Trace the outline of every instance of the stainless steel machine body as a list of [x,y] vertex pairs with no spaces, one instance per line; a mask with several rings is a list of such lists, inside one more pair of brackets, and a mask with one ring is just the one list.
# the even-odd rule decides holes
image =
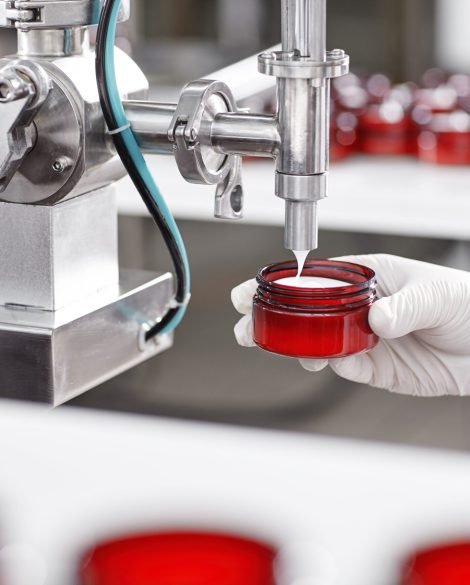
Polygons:
[[[102,116],[94,70],[94,54],[89,45],[88,27],[97,23],[104,0],[0,0],[0,25],[18,30],[18,54],[0,62],[0,394],[59,404],[171,346],[171,334],[145,344],[145,331],[172,306],[172,275],[119,274],[117,247],[117,209],[112,185],[125,174]],[[239,219],[243,208],[241,157],[246,154],[276,158],[275,194],[286,201],[285,246],[292,250],[310,250],[317,246],[317,202],[326,196],[329,123],[329,78],[347,73],[349,60],[342,50],[325,52],[326,0],[282,0],[283,17],[282,50],[270,50],[258,57],[259,71],[277,79],[277,115],[271,116],[240,111],[227,83],[206,79],[190,82],[183,90],[178,104],[145,102],[148,82],[136,64],[116,48],[118,83],[128,119],[144,153],[174,154],[182,176],[190,182],[216,186],[215,217]],[[122,2],[121,20],[128,18],[129,2]]]
[[[103,120],[94,71],[94,54],[89,45],[87,26],[97,22],[102,2],[46,0],[42,2],[0,2],[0,24],[18,28],[18,54],[0,62],[0,395],[44,401],[56,406],[170,347],[172,335],[163,336],[155,343],[144,343],[144,337],[149,325],[165,313],[173,297],[171,274],[120,273],[118,264],[117,205],[113,184],[125,174]],[[145,99],[149,83],[136,64],[125,53],[115,50],[121,96],[126,99]],[[128,7],[125,3],[120,17],[127,18]]]

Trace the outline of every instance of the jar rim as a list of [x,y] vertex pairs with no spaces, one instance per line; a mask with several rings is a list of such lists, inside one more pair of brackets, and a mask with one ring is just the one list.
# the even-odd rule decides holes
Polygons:
[[[269,291],[286,295],[294,295],[298,297],[311,297],[315,298],[333,295],[345,295],[354,294],[362,290],[376,289],[376,276],[373,270],[365,266],[356,263],[339,260],[319,259],[315,259],[306,261],[302,275],[315,276],[326,278],[334,278],[349,283],[343,286],[327,288],[317,287],[308,288],[304,287],[295,287],[277,283],[276,280],[287,277],[297,275],[297,264],[296,260],[271,264],[263,268],[258,272],[257,279],[259,286]],[[326,276],[314,273],[329,271],[333,273]]]

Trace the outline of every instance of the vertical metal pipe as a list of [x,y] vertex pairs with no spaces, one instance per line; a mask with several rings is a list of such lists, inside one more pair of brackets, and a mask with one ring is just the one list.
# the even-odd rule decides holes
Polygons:
[[[278,83],[278,117],[282,140],[278,163],[278,172],[290,174],[312,175],[326,172],[328,164],[328,124],[329,106],[328,81],[321,80],[314,84],[310,79],[279,78]],[[284,51],[298,50],[304,56],[320,61],[326,59],[326,0],[282,0],[282,45]]]
[[298,50],[301,56],[309,57],[315,60],[324,60],[326,52],[326,0],[282,0],[282,44],[283,50],[288,52]]
[[[324,175],[328,169],[329,95],[327,80],[297,79],[285,77],[278,79],[277,85],[278,105],[278,117],[281,140],[280,151],[277,160],[277,195],[286,200],[285,239],[285,247],[292,250],[309,250],[317,247],[318,230],[316,202],[326,196],[326,181],[316,181],[315,177]],[[326,0],[281,0],[282,18],[282,47],[285,52],[299,51],[300,56],[323,62],[326,58]]]

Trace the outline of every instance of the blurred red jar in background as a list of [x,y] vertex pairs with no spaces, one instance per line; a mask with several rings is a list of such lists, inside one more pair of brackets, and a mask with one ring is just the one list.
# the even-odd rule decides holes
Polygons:
[[419,552],[410,559],[406,565],[403,578],[401,585],[470,585],[470,543],[456,543],[445,546],[433,548]]
[[276,551],[266,544],[231,535],[189,532],[169,532],[163,533],[137,535],[109,541],[98,545],[84,556],[79,569],[79,585],[274,585],[273,565]]
[[411,117],[399,100],[389,99],[380,104],[369,105],[359,119],[360,123],[360,150],[366,154],[389,155],[404,155],[416,153],[417,135],[417,128],[413,125]]
[[337,161],[345,159],[356,150],[357,140],[357,131],[358,121],[356,116],[351,112],[344,112],[340,111],[339,113],[333,112],[331,119],[330,130],[330,161]]
[[390,79],[385,75],[381,73],[377,73],[369,76],[365,83],[365,88],[367,92],[369,104],[381,104],[387,97],[389,93],[392,88],[392,83]]
[[458,94],[456,88],[450,85],[443,85],[433,89],[420,89],[415,92],[415,105],[427,107],[433,113],[442,113],[454,111],[458,106]]
[[419,149],[418,153],[421,160],[440,164],[444,164],[465,165],[470,164],[470,114],[463,111],[455,111],[455,112],[444,114],[433,114],[428,124],[424,126],[418,140]]

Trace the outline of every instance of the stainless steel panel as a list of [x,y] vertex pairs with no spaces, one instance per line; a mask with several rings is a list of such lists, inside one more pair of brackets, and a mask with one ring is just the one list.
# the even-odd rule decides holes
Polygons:
[[103,289],[118,284],[117,212],[116,196],[113,189],[108,188],[52,206],[23,205],[0,202],[0,305],[22,305],[52,311],[63,307],[94,294]]
[[134,271],[122,273],[120,286],[85,302],[54,312],[0,308],[0,396],[45,402],[58,405],[100,384],[169,348],[172,344],[172,334],[161,336],[156,342],[142,343],[143,328],[163,315],[172,299],[172,276],[167,272],[151,279],[151,273]]

